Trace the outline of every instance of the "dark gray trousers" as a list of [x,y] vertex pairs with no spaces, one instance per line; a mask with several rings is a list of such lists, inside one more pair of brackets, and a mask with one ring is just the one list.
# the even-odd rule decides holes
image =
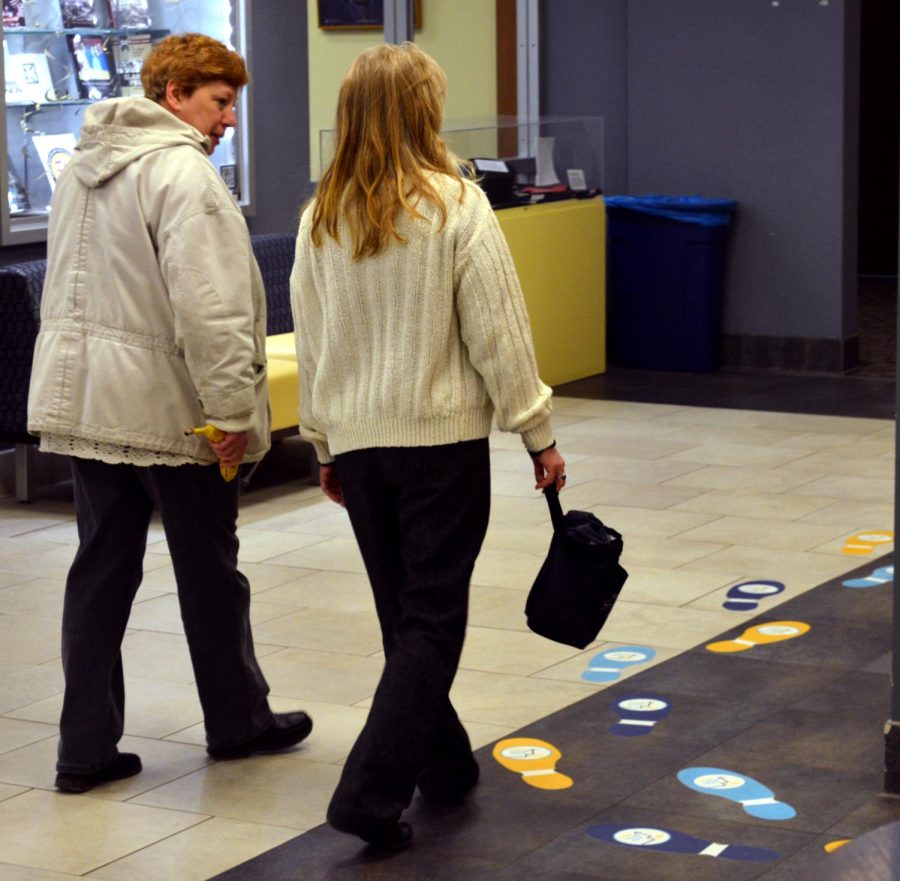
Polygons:
[[[140,467],[73,458],[72,465],[79,547],[67,577],[62,628],[62,654],[65,682],[57,770],[70,773],[89,773],[109,765],[117,756],[117,744],[123,734],[125,701],[121,645],[135,594],[141,582],[148,529],[154,508],[159,508],[175,573],[180,607],[205,723],[208,744],[219,748],[248,740],[270,725],[273,717],[267,702],[268,686],[256,661],[249,619],[250,590],[247,580],[237,569],[238,541],[236,531],[239,484],[223,482],[217,467],[196,465]],[[153,670],[135,670],[138,675],[153,677]]]
[[396,821],[411,800],[418,781],[449,785],[478,774],[469,739],[450,702],[449,692],[456,673],[465,635],[470,577],[487,529],[490,500],[489,449],[487,439],[433,447],[367,449],[339,455],[336,463],[347,508],[372,587],[387,660],[366,723],[347,760],[329,808],[329,817],[357,825]]

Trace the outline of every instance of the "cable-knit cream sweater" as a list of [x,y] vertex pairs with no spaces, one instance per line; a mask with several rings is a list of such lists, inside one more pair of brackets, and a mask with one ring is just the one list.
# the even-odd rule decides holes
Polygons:
[[342,225],[338,241],[324,233],[321,246],[315,248],[310,239],[312,207],[308,206],[301,219],[290,285],[299,365],[301,435],[314,445],[320,464],[329,463],[338,454],[361,448],[431,446],[488,437],[495,414],[499,428],[520,433],[527,450],[538,451],[552,444],[550,390],[538,377],[528,316],[510,252],[490,204],[479,186],[465,181],[463,202],[459,202],[460,184],[448,176],[434,175],[432,180],[444,197],[448,217],[442,229],[438,210],[424,198],[417,204],[424,221],[401,211],[397,226],[406,243],[393,241],[378,255],[353,261],[350,232]]

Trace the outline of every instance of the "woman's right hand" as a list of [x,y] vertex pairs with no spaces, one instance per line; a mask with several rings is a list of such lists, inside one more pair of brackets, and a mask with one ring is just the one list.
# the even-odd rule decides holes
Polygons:
[[210,446],[222,465],[236,467],[240,465],[249,444],[249,435],[247,431],[235,433],[224,432],[221,441],[208,441]]
[[554,484],[558,493],[564,488],[566,479],[565,468],[565,461],[555,446],[544,450],[538,455],[532,458],[536,483],[535,489],[542,490]]
[[320,485],[325,495],[331,500],[343,507],[346,507],[336,465],[333,463],[319,466],[319,479]]

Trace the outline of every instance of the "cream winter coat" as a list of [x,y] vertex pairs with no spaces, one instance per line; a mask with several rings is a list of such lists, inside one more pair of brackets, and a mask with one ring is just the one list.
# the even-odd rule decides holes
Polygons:
[[268,448],[269,430],[265,351],[265,293],[243,216],[206,155],[207,137],[147,98],[118,98],[89,107],[77,152],[58,180],[51,205],[47,270],[41,308],[41,326],[35,349],[29,400],[28,431],[187,456],[197,461],[216,461],[205,439],[185,435],[185,430],[209,422],[228,432],[250,431],[246,461],[259,460]]

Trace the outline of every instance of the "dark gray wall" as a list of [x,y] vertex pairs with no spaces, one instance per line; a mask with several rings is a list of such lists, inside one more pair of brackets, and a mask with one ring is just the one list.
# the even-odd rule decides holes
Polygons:
[[[740,202],[731,243],[723,329],[726,334],[841,339],[856,333],[855,248],[859,0],[831,0],[826,6],[812,0],[784,0],[776,7],[768,0],[711,3],[707,0],[628,0],[624,3],[553,0],[545,5],[542,69],[543,113],[598,113],[607,117],[607,153],[623,192],[685,194],[733,198]],[[619,169],[621,147],[609,142],[618,125],[624,127],[624,177]]]
[[625,193],[627,188],[627,153],[628,135],[627,112],[627,25],[626,0],[552,0],[541,4],[540,34],[541,38],[540,74],[541,112],[548,115],[604,116],[604,190],[608,193]]
[[296,232],[300,206],[310,192],[309,121],[307,46],[307,2],[300,0],[287,4],[282,0],[247,0],[252,8],[250,50],[255,178],[255,216],[247,219],[252,233]]
[[855,269],[855,250],[845,253],[845,208],[856,203],[851,181],[844,180],[844,162],[851,147],[845,131],[845,8],[856,4],[833,0],[826,7],[814,2],[736,2],[710,4],[708,0],[631,0],[628,6],[628,183],[633,192],[697,193],[738,199],[740,209],[734,226],[723,330],[729,334],[837,338],[856,333],[855,314],[844,317],[845,285],[845,260]]

